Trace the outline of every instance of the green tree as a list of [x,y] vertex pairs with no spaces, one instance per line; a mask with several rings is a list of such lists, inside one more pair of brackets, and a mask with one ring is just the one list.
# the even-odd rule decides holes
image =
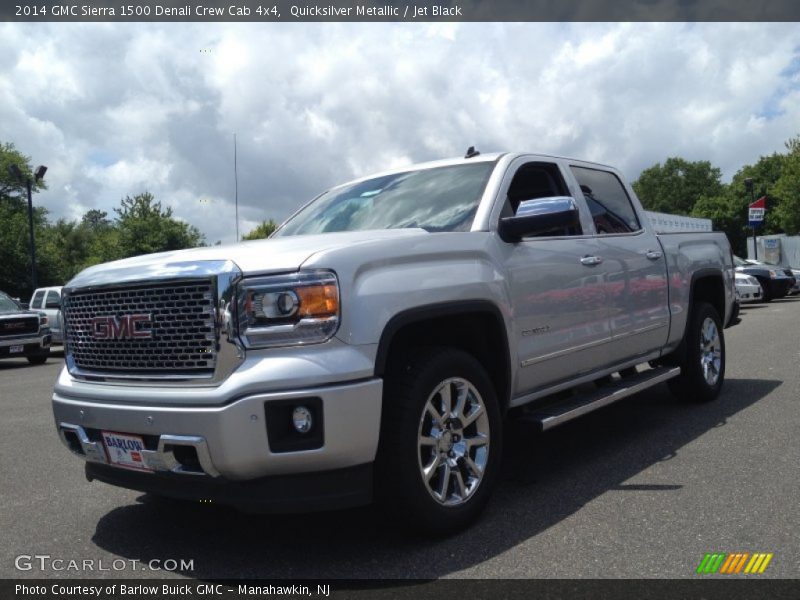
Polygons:
[[775,215],[783,230],[790,235],[797,235],[800,231],[800,136],[796,136],[785,143],[789,154],[785,156],[780,175],[775,182],[774,189],[775,194],[782,199],[780,203],[774,210]]
[[175,250],[201,245],[205,239],[195,227],[174,218],[170,207],[162,208],[161,203],[156,201],[151,193],[145,192],[122,199],[120,207],[114,209],[117,214],[116,225],[119,237],[118,241],[120,251],[123,256],[134,256],[162,251]]
[[[24,178],[33,178],[30,158],[19,152],[12,143],[0,143],[0,266],[0,289],[14,296],[27,300],[31,292],[29,234],[27,204],[27,194],[25,184],[10,173],[9,167],[16,165],[20,170]],[[42,208],[34,208],[34,234],[38,241],[46,222],[46,210]],[[43,181],[34,181],[32,188],[34,192],[46,187]]]
[[689,215],[697,201],[703,196],[714,197],[723,192],[720,168],[713,167],[709,161],[688,161],[679,157],[669,157],[663,165],[659,163],[643,171],[633,185],[634,190],[645,208],[649,210],[674,214]]
[[746,242],[749,229],[747,227],[747,207],[750,200],[742,193],[737,194],[732,187],[726,186],[723,192],[716,196],[703,196],[696,203],[692,211],[691,216],[711,219],[715,230],[719,230],[726,233],[734,253],[740,256],[746,256]]
[[39,277],[43,285],[65,283],[86,266],[91,242],[89,231],[82,227],[78,222],[59,219],[56,223],[48,225],[44,230],[42,235],[37,241],[37,247],[41,258],[39,262]]
[[254,240],[267,238],[277,229],[278,225],[274,220],[271,219],[265,220],[248,233],[242,236],[242,240]]
[[[27,203],[27,194],[24,180],[30,178],[33,182],[32,189],[34,192],[42,189],[46,189],[46,183],[42,180],[35,180],[30,162],[30,158],[24,155],[16,149],[13,143],[6,143],[0,142],[0,199],[4,199],[10,197],[18,197]],[[20,170],[24,179],[21,181],[13,176],[10,171],[11,165],[16,165]]]

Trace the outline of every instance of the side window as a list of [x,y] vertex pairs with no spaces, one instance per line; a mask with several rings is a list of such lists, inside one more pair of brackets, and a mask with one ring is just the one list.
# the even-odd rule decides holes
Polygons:
[[47,294],[45,305],[46,308],[58,308],[60,305],[60,297],[57,291],[53,290],[49,290]]
[[[549,202],[544,200],[540,208],[534,200],[562,196],[569,196],[569,192],[557,165],[552,163],[532,162],[525,164],[518,168],[508,188],[506,203],[501,214],[501,218],[526,213],[535,213],[541,210],[546,210],[545,205]],[[536,236],[540,237],[546,237],[570,235],[581,235],[580,228],[558,228]]]
[[30,308],[41,308],[42,302],[45,292],[44,290],[40,290],[35,293],[30,305]]
[[640,230],[641,226],[636,215],[633,205],[621,182],[613,173],[594,169],[572,166],[571,170],[580,185],[590,211],[598,234],[603,235],[632,232]]

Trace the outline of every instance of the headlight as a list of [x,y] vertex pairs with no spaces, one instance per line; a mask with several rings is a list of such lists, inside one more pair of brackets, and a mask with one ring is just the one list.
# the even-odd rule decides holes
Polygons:
[[776,271],[772,270],[769,270],[770,279],[771,278],[776,278],[777,276]]
[[240,333],[245,346],[260,348],[309,344],[325,342],[335,334],[340,320],[339,289],[336,275],[329,271],[308,271],[291,274],[248,279],[244,279],[239,285]]
[[48,318],[45,314],[40,314],[39,317],[39,322],[40,326],[46,326],[48,323]]

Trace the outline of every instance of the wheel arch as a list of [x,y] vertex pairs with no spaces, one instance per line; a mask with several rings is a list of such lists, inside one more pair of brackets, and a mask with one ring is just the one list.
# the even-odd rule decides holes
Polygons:
[[687,309],[687,316],[681,340],[678,346],[671,354],[672,359],[683,360],[686,355],[686,335],[691,323],[692,312],[695,305],[699,302],[707,302],[712,305],[720,316],[723,328],[725,327],[725,289],[723,275],[719,269],[709,268],[703,268],[694,272],[691,278],[689,298]]
[[[483,365],[494,385],[503,412],[507,409],[511,394],[511,363],[507,332],[504,319],[498,306],[489,300],[464,300],[426,305],[405,310],[393,316],[383,329],[376,354],[375,377],[383,377],[394,356],[414,346],[434,346],[445,345],[460,348],[470,353]],[[468,327],[463,326],[465,322],[469,323]]]
[[725,289],[723,275],[720,270],[712,268],[706,268],[698,270],[692,274],[690,293],[689,311],[691,307],[698,302],[707,302],[713,306],[718,313],[722,321],[724,327],[726,318]]

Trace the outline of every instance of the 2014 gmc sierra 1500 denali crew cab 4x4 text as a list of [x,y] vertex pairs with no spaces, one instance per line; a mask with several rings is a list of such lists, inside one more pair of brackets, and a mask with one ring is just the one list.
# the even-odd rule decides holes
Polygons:
[[734,297],[731,247],[723,233],[655,233],[631,188],[614,168],[577,160],[530,154],[474,155],[413,166],[354,181],[329,190],[293,214],[269,240],[143,256],[88,268],[62,290],[66,365],[55,386],[53,405],[58,432],[68,448],[85,459],[87,478],[162,495],[212,501],[257,511],[300,511],[366,504],[376,497],[420,527],[433,532],[453,531],[477,517],[489,498],[498,473],[505,418],[510,411],[544,430],[666,380],[678,395],[702,402],[718,395],[725,373],[724,327],[730,322]]

